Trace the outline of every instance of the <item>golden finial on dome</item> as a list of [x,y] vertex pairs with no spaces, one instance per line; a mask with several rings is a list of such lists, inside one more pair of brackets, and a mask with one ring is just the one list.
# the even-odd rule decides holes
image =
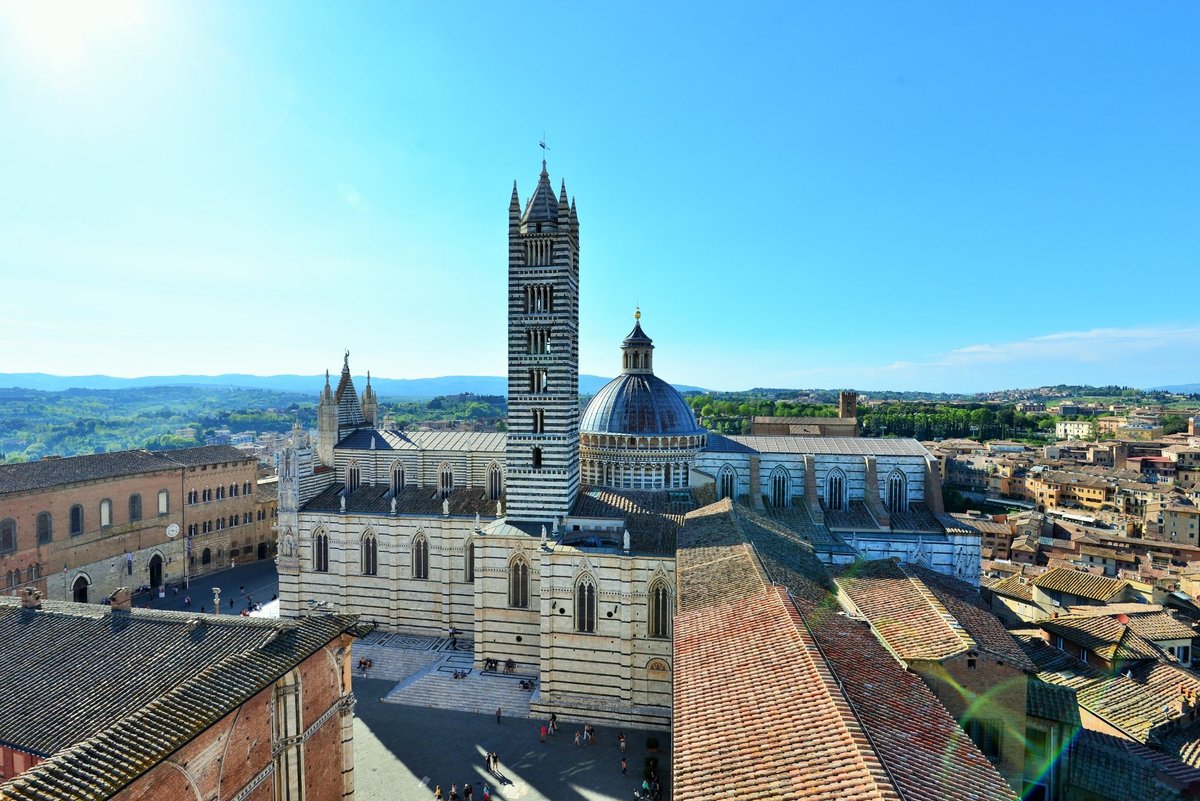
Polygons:
[[640,320],[640,306],[635,306],[635,320]]

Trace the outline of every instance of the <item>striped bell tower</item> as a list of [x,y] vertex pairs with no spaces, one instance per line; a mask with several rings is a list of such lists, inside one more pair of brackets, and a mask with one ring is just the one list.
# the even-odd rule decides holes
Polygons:
[[537,187],[522,211],[515,181],[509,211],[508,354],[508,433],[506,451],[506,513],[509,520],[551,522],[568,514],[579,488],[579,406],[578,383],[579,253],[578,220],[573,200],[569,205],[564,181],[556,200],[544,159]]

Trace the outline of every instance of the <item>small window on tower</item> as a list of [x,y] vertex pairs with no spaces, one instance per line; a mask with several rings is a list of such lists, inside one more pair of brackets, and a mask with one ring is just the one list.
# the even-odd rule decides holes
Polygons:
[[540,469],[542,466],[542,450],[539,446],[532,449],[532,465],[534,469]]

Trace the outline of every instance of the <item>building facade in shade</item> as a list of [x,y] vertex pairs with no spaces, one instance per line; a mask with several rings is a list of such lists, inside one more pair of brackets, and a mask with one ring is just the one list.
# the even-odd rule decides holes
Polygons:
[[356,396],[347,355],[335,392],[328,381],[320,396],[316,444],[298,429],[279,458],[279,565],[282,615],[298,616],[314,603],[357,615],[389,630],[440,635],[454,628],[473,641],[475,659],[513,660],[540,679],[532,709],[630,724],[661,725],[670,719],[676,542],[690,512],[722,497],[755,508],[781,528],[811,542],[818,556],[830,564],[893,556],[978,583],[979,533],[949,529],[941,508],[940,479],[928,453],[916,441],[827,436],[717,436],[702,429],[678,391],[655,375],[655,348],[637,312],[633,330],[620,344],[621,373],[578,412],[579,219],[563,188],[556,199],[545,164],[532,195],[522,208],[516,189],[509,205],[508,326],[509,430],[505,433],[402,431],[376,422],[372,395]]
[[153,587],[181,583],[185,575],[184,554],[190,552],[186,573],[192,577],[230,566],[236,544],[241,559],[268,558],[275,538],[270,529],[253,529],[258,515],[256,459],[230,446],[203,446],[163,452],[136,450],[61,458],[50,457],[34,462],[0,465],[0,592],[15,594],[26,587],[36,589],[50,599],[98,602],[120,586]]

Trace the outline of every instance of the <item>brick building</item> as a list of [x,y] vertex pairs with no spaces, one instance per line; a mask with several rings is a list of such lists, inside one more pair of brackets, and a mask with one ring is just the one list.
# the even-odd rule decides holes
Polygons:
[[131,609],[129,590],[115,592],[108,607],[41,600],[37,592],[27,588],[19,599],[0,597],[0,640],[21,645],[0,650],[0,672],[6,679],[0,699],[0,798],[4,801],[44,801],[67,798],[178,801],[352,799],[354,792],[350,647],[358,628],[355,616],[317,616],[291,621]]
[[255,459],[230,446],[205,446],[166,452],[136,450],[0,465],[0,592],[14,593],[32,587],[51,599],[94,601],[125,585],[150,588],[180,581],[184,577],[183,553],[191,545],[190,576],[209,572],[230,565],[229,547],[236,531],[257,521],[257,472]]

